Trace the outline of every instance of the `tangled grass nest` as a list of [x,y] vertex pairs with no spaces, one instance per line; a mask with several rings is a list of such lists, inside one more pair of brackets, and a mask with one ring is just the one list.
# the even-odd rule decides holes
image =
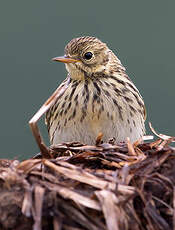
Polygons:
[[165,230],[175,229],[175,148],[171,146],[171,142],[175,140],[175,138],[159,138],[155,141],[151,142],[142,142],[139,140],[132,145],[128,138],[127,143],[122,143],[119,145],[114,144],[112,139],[109,143],[101,143],[101,135],[96,139],[96,145],[92,146],[84,145],[80,143],[64,143],[50,148],[51,159],[44,159],[39,155],[31,159],[20,162],[16,160],[0,160],[0,229],[5,230],[9,229],[18,230],[24,229],[43,230],[130,230]]

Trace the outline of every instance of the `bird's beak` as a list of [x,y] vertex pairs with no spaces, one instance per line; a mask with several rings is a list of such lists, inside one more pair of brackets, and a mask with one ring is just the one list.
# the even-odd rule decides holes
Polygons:
[[59,57],[55,57],[51,59],[54,61],[56,61],[66,63],[74,63],[80,61],[66,56],[61,56]]

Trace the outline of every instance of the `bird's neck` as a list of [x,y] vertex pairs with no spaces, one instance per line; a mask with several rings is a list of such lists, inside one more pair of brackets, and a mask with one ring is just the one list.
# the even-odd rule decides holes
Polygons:
[[70,76],[73,80],[84,80],[85,79],[84,72],[78,68],[74,66],[76,65],[70,63],[65,65],[68,72]]
[[105,74],[109,76],[112,75],[113,75],[114,71],[116,73],[125,73],[126,69],[125,68],[122,64],[121,62],[114,53],[110,50],[109,55],[109,60],[107,64],[106,63]]

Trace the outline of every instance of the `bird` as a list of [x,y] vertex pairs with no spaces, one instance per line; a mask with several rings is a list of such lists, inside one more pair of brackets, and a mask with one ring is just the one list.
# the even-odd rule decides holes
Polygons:
[[67,142],[80,142],[90,145],[94,145],[97,137],[100,132],[103,136],[101,141],[108,142],[111,138],[115,140],[116,143],[125,142],[129,138],[132,143],[142,137],[145,133],[145,127],[146,111],[143,99],[137,88],[128,76],[125,67],[123,66],[118,58],[107,45],[96,37],[86,36],[74,38],[66,45],[64,56],[56,57],[51,60],[65,63],[65,66],[68,72],[67,78],[62,82],[61,87],[69,81],[68,87],[60,98],[59,97],[56,101],[46,113],[45,122],[47,126],[51,145],[55,145]]

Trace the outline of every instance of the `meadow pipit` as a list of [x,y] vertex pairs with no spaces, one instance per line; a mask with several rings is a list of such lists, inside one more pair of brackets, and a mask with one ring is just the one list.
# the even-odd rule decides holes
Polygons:
[[[132,142],[134,142],[145,134],[145,127],[144,123],[145,119],[145,108],[143,100],[138,90],[127,75],[123,66],[120,61],[115,55],[107,46],[107,45],[96,38],[87,36],[85,37],[76,38],[70,41],[65,48],[65,56],[53,58],[54,61],[64,62],[68,73],[68,78],[70,78],[70,82],[68,87],[63,94],[48,111],[46,115],[46,123],[48,128],[51,144],[55,145],[62,142],[67,142],[77,141],[88,144],[94,144],[97,136],[100,132],[103,133],[103,141],[107,142],[111,138],[115,138],[117,143],[125,141],[128,136]],[[64,81],[61,85],[64,85]]]

